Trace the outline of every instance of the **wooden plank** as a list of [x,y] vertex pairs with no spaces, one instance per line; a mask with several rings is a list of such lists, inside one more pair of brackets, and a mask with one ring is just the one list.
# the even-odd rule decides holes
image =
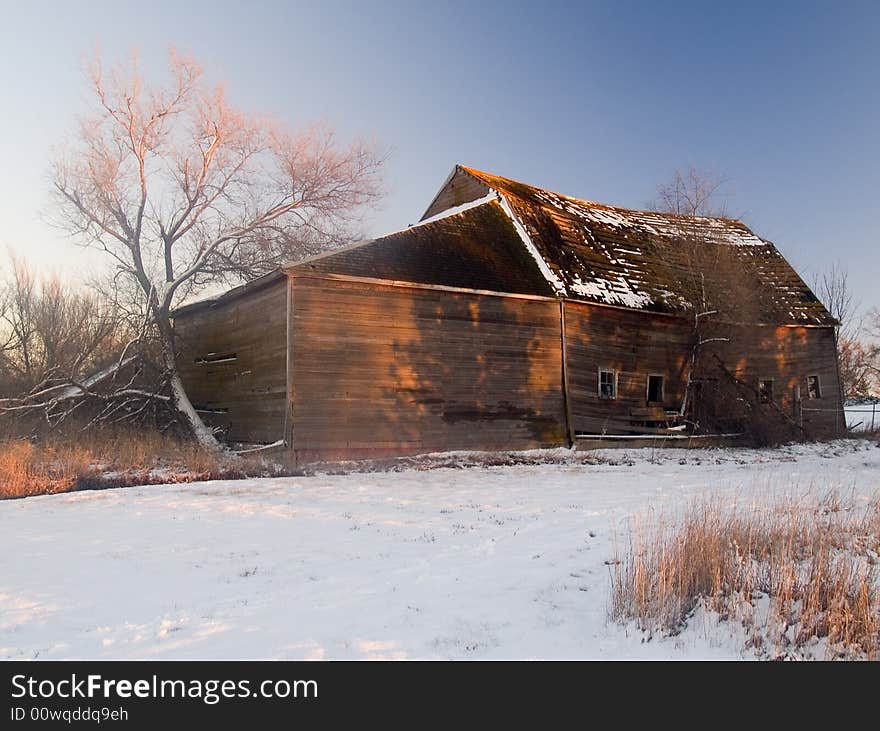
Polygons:
[[[187,392],[195,405],[212,410],[225,409],[225,413],[202,413],[206,423],[223,428],[231,441],[271,443],[283,437],[284,414],[287,408],[286,387],[286,329],[287,313],[285,304],[287,281],[283,278],[220,302],[209,308],[198,308],[175,320],[178,363]],[[236,356],[222,363],[200,363],[212,354]]]
[[307,278],[349,282],[370,285],[379,285],[412,289],[420,289],[461,293],[497,297],[555,302],[558,298],[532,294],[500,292],[491,290],[474,289],[444,285],[428,284],[406,281],[338,274],[312,272],[305,270],[301,272],[295,265],[287,269],[288,275],[295,275],[299,281]]
[[[685,320],[634,311],[616,311],[585,303],[566,302],[567,373],[574,427],[577,433],[627,433],[632,409],[647,408],[646,388],[648,374],[664,375],[664,408],[673,410],[680,406],[687,378],[688,358],[693,342],[692,324]],[[823,398],[805,402],[804,428],[809,436],[832,436],[841,420],[833,329],[827,328],[781,326],[767,327],[715,322],[712,326],[729,341],[704,346],[700,359],[703,378],[720,378],[714,355],[722,361],[737,378],[756,387],[758,379],[774,379],[776,404],[786,413],[792,412],[794,406],[792,394],[798,384],[805,393],[807,375],[819,375],[823,386]],[[617,399],[601,399],[598,394],[598,372],[601,367],[615,370],[618,375]],[[829,410],[813,412],[805,411],[811,405]],[[732,408],[729,417],[745,416]]]
[[456,168],[436,196],[423,215],[423,219],[429,218],[449,209],[481,198],[489,192],[488,186],[459,168]]
[[565,305],[565,300],[560,300],[559,304],[560,324],[560,332],[562,372],[562,393],[564,408],[566,429],[569,446],[573,445],[575,440],[570,393],[570,387],[568,369],[568,352],[566,333]]
[[427,450],[520,448],[561,445],[567,440],[562,396],[562,360],[558,302],[551,298],[524,298],[345,279],[291,275],[295,311],[290,323],[295,345],[293,360],[293,413],[295,450],[309,456],[349,454],[403,454]]
[[[575,433],[631,433],[634,414],[647,407],[647,374],[664,375],[664,408],[675,409],[683,398],[693,334],[690,321],[665,315],[556,299],[307,273],[294,274],[290,290],[284,280],[211,307],[193,311],[175,322],[180,368],[193,402],[206,410],[205,421],[225,428],[233,440],[270,442],[283,438],[308,454],[404,454],[416,450],[520,448],[563,444]],[[719,324],[729,341],[707,347],[700,361],[707,364],[716,354],[744,384],[772,378],[778,409],[794,414],[794,393],[807,394],[806,377],[819,375],[823,397],[803,400],[801,413],[806,433],[816,436],[833,436],[843,424],[834,335],[832,328],[750,326]],[[617,399],[603,399],[598,396],[598,369],[607,367],[617,372]]]
[[[295,355],[295,340],[293,335],[294,309],[294,301],[292,289],[292,283],[288,278],[285,289],[286,303],[286,313],[285,334],[286,340],[285,365],[286,401],[284,408],[284,424],[283,437],[285,444],[292,451],[294,447],[293,410],[295,387],[293,364]],[[292,452],[292,458],[295,463],[295,452]]]

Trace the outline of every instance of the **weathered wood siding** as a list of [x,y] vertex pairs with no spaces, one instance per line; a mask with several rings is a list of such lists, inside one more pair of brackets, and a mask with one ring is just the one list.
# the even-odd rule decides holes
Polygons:
[[294,272],[291,276],[292,439],[298,460],[407,454],[429,451],[463,449],[517,449],[564,444],[566,436],[561,383],[562,368],[558,302],[548,299],[474,294],[438,289],[332,278]]
[[[835,335],[832,327],[819,327],[732,325],[723,328],[730,342],[710,345],[709,352],[715,352],[737,379],[757,390],[759,380],[773,380],[773,401],[780,411],[802,424],[806,436],[820,438],[841,435],[844,429],[844,419],[837,368]],[[821,399],[808,399],[807,376],[819,375],[821,387]],[[796,401],[796,391],[800,393],[800,407]]]
[[[664,407],[678,411],[684,394],[694,337],[692,321],[676,317],[566,301],[565,316],[570,409],[574,431],[579,434],[624,434],[637,432],[631,412],[647,405],[647,382],[649,374],[664,376]],[[773,405],[758,406],[802,425],[807,437],[827,437],[842,433],[843,417],[836,363],[836,346],[833,328],[786,326],[734,325],[721,323],[713,325],[705,336],[722,337],[727,340],[704,346],[700,356],[700,376],[724,384],[724,375],[714,356],[718,356],[731,375],[756,395],[759,380],[773,380]],[[615,370],[618,375],[618,391],[616,399],[599,398],[599,369]],[[733,400],[715,405],[715,414],[733,423],[746,412]],[[808,399],[807,376],[819,375],[822,398]],[[794,398],[799,387],[801,404]]]
[[[644,408],[647,402],[647,379],[649,374],[665,376],[664,405],[668,408],[679,408],[683,397],[689,363],[691,328],[683,319],[663,315],[566,301],[564,305],[570,406],[574,431],[583,434],[624,434],[633,431],[631,409]],[[617,398],[609,399],[599,397],[599,369],[613,370],[618,373]]]
[[224,429],[228,441],[271,443],[282,438],[286,398],[286,279],[282,278],[262,288],[208,308],[197,309],[175,319],[178,360],[187,393],[207,424]]
[[[482,293],[428,285],[382,283],[375,280],[315,272],[293,271],[289,280],[280,279],[214,305],[190,310],[175,320],[180,368],[188,393],[208,424],[225,429],[227,440],[270,443],[287,436],[300,460],[370,457],[458,449],[518,449],[567,443],[566,407],[574,434],[627,434],[640,430],[632,411],[646,407],[648,375],[664,376],[664,407],[677,410],[683,397],[693,338],[691,322],[678,317],[568,301],[564,303],[568,401],[564,392],[560,302],[550,298]],[[704,348],[701,377],[723,379],[721,370],[711,364],[716,353],[736,380],[757,392],[759,379],[773,380],[774,406],[759,406],[803,425],[806,437],[825,437],[840,434],[844,424],[836,364],[836,346],[833,328],[718,324],[711,335],[727,338]],[[599,369],[617,372],[617,399],[599,398]],[[807,376],[819,375],[822,398],[810,400]],[[735,421],[739,405],[724,402],[718,408]]]
[[449,209],[484,197],[489,191],[488,185],[462,170],[458,167],[453,175],[431,204],[422,217],[429,218]]

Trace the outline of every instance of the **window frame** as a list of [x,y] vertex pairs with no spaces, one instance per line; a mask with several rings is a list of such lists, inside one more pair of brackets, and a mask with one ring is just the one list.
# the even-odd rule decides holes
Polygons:
[[[597,391],[599,399],[612,400],[616,400],[618,397],[618,371],[612,368],[598,367],[597,386]],[[604,395],[602,387],[602,377],[603,373],[610,374],[612,375],[612,382],[611,380],[612,391],[612,395]]]
[[[806,377],[806,386],[807,400],[818,400],[822,398],[822,386],[820,374],[808,374]],[[816,391],[816,396],[812,395],[810,384],[811,379],[815,379]]]

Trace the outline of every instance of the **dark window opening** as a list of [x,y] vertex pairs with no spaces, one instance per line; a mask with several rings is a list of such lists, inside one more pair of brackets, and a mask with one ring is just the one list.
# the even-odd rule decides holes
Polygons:
[[194,364],[214,364],[234,362],[237,360],[237,353],[210,353],[194,360]]
[[600,398],[616,399],[617,394],[617,383],[616,372],[611,370],[599,370],[599,394]]
[[807,395],[808,399],[821,399],[821,387],[819,375],[812,375],[807,377]]
[[773,380],[767,379],[769,380],[758,380],[758,395],[760,403],[771,403],[773,400]]
[[647,399],[648,403],[662,403],[664,400],[664,377],[657,375],[648,375],[647,394]]

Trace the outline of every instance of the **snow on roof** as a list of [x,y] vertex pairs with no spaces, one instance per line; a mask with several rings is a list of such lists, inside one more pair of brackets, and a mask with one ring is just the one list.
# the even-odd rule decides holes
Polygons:
[[763,240],[739,220],[716,217],[694,217],[629,209],[582,200],[467,167],[458,165],[428,211],[435,213],[447,201],[457,202],[456,196],[474,196],[474,181],[478,181],[486,193],[498,192],[549,284],[562,296],[636,309],[675,312],[690,309],[693,298],[694,256],[701,259],[699,267],[709,286],[724,293],[728,311],[741,310],[742,320],[792,324],[832,325],[836,322],[771,242]]
[[[282,270],[307,268],[326,272],[506,292],[557,296],[633,309],[683,314],[693,309],[696,269],[709,288],[723,293],[722,309],[739,320],[773,324],[832,325],[837,323],[772,243],[759,237],[740,221],[726,218],[694,217],[628,209],[578,199],[466,167],[456,166],[420,222],[405,229],[288,264]],[[176,316],[236,297],[284,275],[280,269],[259,280],[207,300],[178,309]]]
[[586,223],[619,229],[641,231],[650,236],[661,237],[681,237],[684,230],[689,235],[696,235],[708,243],[744,246],[761,246],[766,243],[738,220],[716,217],[691,217],[647,211],[632,210],[581,200],[544,190],[538,190],[535,195],[536,199],[580,219]]

